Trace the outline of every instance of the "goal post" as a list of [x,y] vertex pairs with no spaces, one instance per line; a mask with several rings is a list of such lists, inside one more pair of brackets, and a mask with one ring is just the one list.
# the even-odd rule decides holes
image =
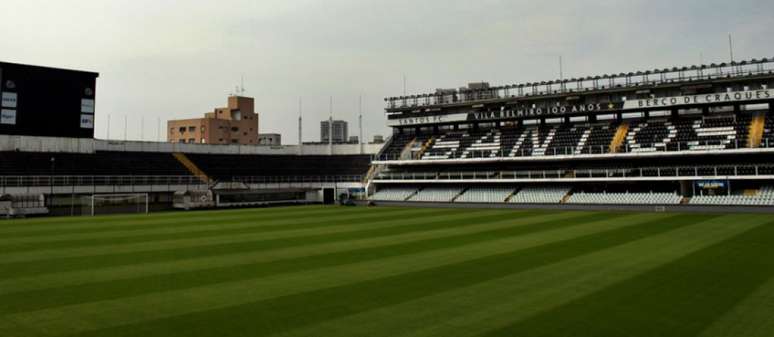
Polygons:
[[149,213],[149,193],[128,193],[126,194],[97,194],[88,196],[84,206],[88,207],[88,214],[92,216],[103,214],[132,213]]

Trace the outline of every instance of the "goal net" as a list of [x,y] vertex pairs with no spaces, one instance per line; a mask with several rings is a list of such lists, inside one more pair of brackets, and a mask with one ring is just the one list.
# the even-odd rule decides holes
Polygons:
[[98,194],[86,197],[84,204],[84,214],[89,214],[93,216],[98,215],[129,213],[149,213],[149,197],[147,193],[134,193],[132,194]]

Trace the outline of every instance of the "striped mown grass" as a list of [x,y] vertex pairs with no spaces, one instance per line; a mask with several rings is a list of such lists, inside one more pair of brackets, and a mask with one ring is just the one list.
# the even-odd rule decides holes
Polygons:
[[731,215],[386,208],[345,208],[312,206],[281,208],[85,218],[51,218],[0,222],[0,336],[553,336],[771,336],[774,293],[774,219],[766,215],[742,214]]

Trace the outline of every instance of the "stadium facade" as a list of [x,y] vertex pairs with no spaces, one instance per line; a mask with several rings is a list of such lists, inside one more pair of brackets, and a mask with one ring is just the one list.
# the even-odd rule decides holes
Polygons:
[[224,121],[224,125],[196,121],[180,124],[171,123],[170,136],[175,142],[147,142],[94,139],[96,73],[5,63],[0,63],[2,107],[2,122],[0,126],[0,217],[45,214],[100,214],[104,212],[133,212],[173,208],[242,207],[294,203],[332,203],[342,194],[362,193],[373,154],[381,145],[337,144],[333,145],[257,146],[258,117],[253,110],[253,98],[230,96],[227,107],[208,114],[224,116],[205,120]]
[[[103,211],[143,211],[170,208],[242,207],[294,203],[327,203],[350,198],[365,200],[378,205],[415,204],[450,207],[480,207],[681,210],[705,211],[738,209],[769,212],[774,210],[774,121],[771,111],[774,92],[774,61],[765,59],[502,86],[477,83],[458,89],[439,89],[435,93],[386,98],[387,122],[394,132],[385,144],[328,144],[272,146],[98,140],[82,117],[94,122],[96,73],[33,67],[3,64],[3,124],[0,133],[0,215],[61,214],[97,214]],[[29,124],[31,120],[45,120],[61,110],[61,126]],[[44,109],[41,104],[63,102],[60,110]]]
[[771,104],[774,99],[774,60],[754,60],[662,69],[491,87],[486,83],[475,83],[461,89],[439,89],[432,93],[386,98],[386,116],[394,136],[374,162],[379,168],[374,180],[372,201],[384,203],[414,202],[456,204],[482,203],[514,206],[525,205],[576,207],[592,205],[656,207],[662,209],[689,206],[733,205],[753,207],[774,206],[774,118],[771,114]]

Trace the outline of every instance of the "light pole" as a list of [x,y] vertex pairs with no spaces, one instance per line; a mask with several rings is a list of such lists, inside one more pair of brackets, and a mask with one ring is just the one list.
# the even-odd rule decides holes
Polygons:
[[53,206],[54,185],[53,176],[54,178],[55,168],[55,161],[56,161],[55,157],[51,157],[50,162],[51,163],[49,181],[50,188],[49,201],[49,207]]

